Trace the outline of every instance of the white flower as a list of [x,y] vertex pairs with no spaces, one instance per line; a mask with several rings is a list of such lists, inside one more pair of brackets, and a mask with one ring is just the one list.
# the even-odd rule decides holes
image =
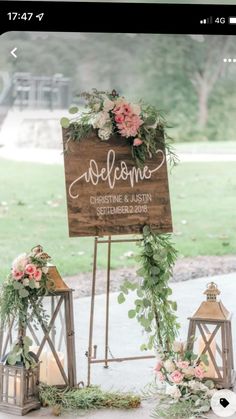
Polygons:
[[169,373],[173,372],[176,368],[174,364],[171,360],[166,360],[164,363],[164,367],[167,371]]
[[109,100],[111,99],[106,98],[103,103],[103,111],[108,112],[113,109],[115,105],[114,101]]
[[45,267],[42,267],[42,272],[45,274],[47,274],[49,269],[46,265]]
[[141,111],[141,109],[140,105],[136,104],[131,104],[131,108],[134,114],[139,115],[140,115]]
[[182,352],[183,350],[183,343],[178,341],[175,341],[173,344],[173,351],[177,353]]
[[191,380],[190,382],[189,380],[188,386],[191,390],[196,391],[202,391],[208,393],[208,389],[207,386],[206,386],[201,382],[195,380]]
[[28,263],[27,255],[28,254],[25,253],[21,254],[13,260],[12,267],[17,270],[20,271],[24,271],[25,267]]
[[110,137],[112,133],[112,126],[111,124],[107,124],[105,127],[98,130],[98,135],[101,140],[105,141],[109,140]]
[[29,279],[28,278],[24,278],[23,280],[23,284],[24,286],[28,286],[29,284]]
[[40,282],[36,281],[35,282],[35,288],[40,288]]
[[101,112],[98,112],[94,119],[92,123],[93,127],[93,128],[97,128],[99,129],[104,127],[110,120],[109,114],[108,113],[104,111],[99,111]]
[[92,107],[95,112],[98,112],[100,110],[101,104],[99,103],[95,103]]
[[218,390],[217,389],[213,389],[209,390],[208,388],[207,395],[209,398],[213,397],[213,396]]
[[166,389],[166,395],[168,395],[172,397],[173,398],[178,400],[181,396],[181,393],[179,389],[176,385],[172,385],[174,386],[168,386]]

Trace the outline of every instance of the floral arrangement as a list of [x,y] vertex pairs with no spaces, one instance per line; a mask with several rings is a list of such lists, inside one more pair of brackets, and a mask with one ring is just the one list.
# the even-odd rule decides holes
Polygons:
[[170,143],[165,131],[165,121],[162,113],[153,106],[142,103],[130,103],[126,98],[121,96],[114,90],[110,93],[93,89],[92,93],[82,93],[80,96],[84,98],[86,102],[84,110],[81,112],[77,106],[72,106],[68,111],[74,115],[71,119],[64,117],[61,120],[61,126],[67,130],[68,138],[67,145],[70,140],[78,141],[94,132],[102,141],[107,141],[114,135],[119,135],[123,141],[127,141],[131,147],[133,157],[138,166],[142,166],[147,158],[151,158],[160,147],[165,148],[172,163],[175,163],[176,157],[172,150]]
[[[171,353],[161,353],[154,371],[156,376],[157,392],[160,398],[155,417],[173,417],[190,418],[199,417],[210,410],[210,400],[216,391],[213,381],[205,378],[208,362],[206,354],[199,356],[188,350],[182,342],[174,342]],[[176,416],[175,412],[181,412],[180,416]]]
[[47,263],[51,256],[44,252],[42,246],[37,246],[32,249],[30,253],[25,253],[21,254],[13,261],[10,274],[3,283],[0,296],[1,314],[1,319],[4,325],[7,325],[10,320],[17,319],[20,327],[24,328],[28,321],[39,321],[46,322],[46,315],[42,305],[39,300],[48,292],[49,279],[47,274],[48,270]]

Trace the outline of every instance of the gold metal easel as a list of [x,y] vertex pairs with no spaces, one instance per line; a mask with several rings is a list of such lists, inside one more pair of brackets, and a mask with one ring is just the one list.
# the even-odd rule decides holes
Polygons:
[[[127,357],[118,357],[118,358],[111,356],[109,359],[109,320],[110,298],[110,290],[111,268],[111,247],[112,243],[119,243],[136,242],[140,239],[113,239],[109,235],[107,239],[95,237],[94,246],[94,254],[93,267],[92,284],[91,299],[90,314],[89,337],[88,350],[86,354],[88,360],[87,379],[87,385],[89,386],[91,383],[91,365],[93,364],[104,363],[104,368],[108,368],[110,362],[115,362],[130,361],[134,360],[155,358],[154,355],[139,356]],[[105,326],[105,337],[104,358],[100,359],[97,359],[97,345],[93,345],[93,337],[94,317],[95,297],[96,285],[97,263],[98,244],[107,244],[107,267],[106,296]]]

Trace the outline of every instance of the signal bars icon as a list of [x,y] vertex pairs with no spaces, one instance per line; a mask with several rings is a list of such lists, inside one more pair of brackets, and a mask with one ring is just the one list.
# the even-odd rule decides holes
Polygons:
[[213,22],[212,15],[211,17],[200,20],[200,24],[212,24]]

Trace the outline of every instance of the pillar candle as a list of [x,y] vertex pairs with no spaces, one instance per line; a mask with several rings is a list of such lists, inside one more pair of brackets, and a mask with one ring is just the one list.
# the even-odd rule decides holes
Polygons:
[[[207,370],[205,375],[209,378],[216,378],[217,376],[217,374],[213,363],[211,359],[208,351],[205,352],[208,358],[209,365],[205,365]],[[200,336],[198,341],[199,343],[199,356],[200,356],[206,346],[202,336]],[[213,339],[210,345],[211,350],[214,358],[215,358],[216,354],[216,343],[215,339]],[[206,334],[205,336],[207,341],[209,341],[211,337],[211,334]]]
[[[8,378],[8,398],[9,396],[8,403],[11,404],[19,404],[20,400],[20,394],[21,386],[20,377],[10,376]],[[15,384],[16,382],[16,386]]]
[[[50,353],[48,354],[47,363],[47,384],[50,385],[56,385],[65,384],[65,382],[63,378],[59,368],[55,359],[52,353]],[[57,352],[57,354],[61,363],[63,368],[64,368],[64,354],[61,352]]]
[[[47,357],[48,355],[46,351],[42,351],[39,358],[40,364],[40,382],[45,383],[46,385],[47,381]],[[37,354],[39,347],[40,346],[34,346],[29,349],[34,353]]]

